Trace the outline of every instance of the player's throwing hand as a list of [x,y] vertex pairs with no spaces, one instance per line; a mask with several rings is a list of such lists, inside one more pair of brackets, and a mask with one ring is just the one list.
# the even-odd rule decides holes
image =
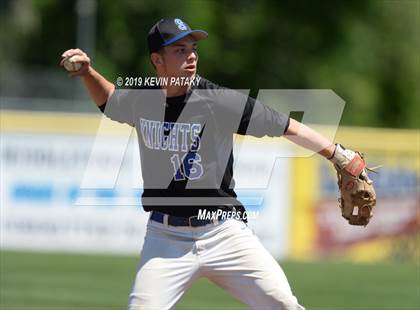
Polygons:
[[59,65],[65,67],[65,69],[69,71],[69,76],[73,77],[74,76],[85,76],[89,71],[91,67],[90,66],[91,61],[87,54],[80,49],[76,48],[77,49],[70,49],[66,51],[61,55],[62,59]]

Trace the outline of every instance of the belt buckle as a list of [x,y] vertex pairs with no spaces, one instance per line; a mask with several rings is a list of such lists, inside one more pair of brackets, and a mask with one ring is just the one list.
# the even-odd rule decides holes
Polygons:
[[[198,219],[198,216],[190,216],[188,219],[188,223],[190,227],[195,227],[204,226],[208,224],[213,224],[218,223],[218,220],[210,220],[202,219]],[[198,223],[202,222],[202,225],[197,225],[193,226],[191,222],[192,218],[193,219],[196,218],[198,222]]]

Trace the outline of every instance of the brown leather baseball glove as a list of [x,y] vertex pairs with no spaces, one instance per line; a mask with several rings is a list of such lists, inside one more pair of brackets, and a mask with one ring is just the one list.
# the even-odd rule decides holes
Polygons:
[[333,156],[330,160],[334,163],[335,168],[337,172],[338,181],[338,185],[340,193],[339,204],[342,212],[342,216],[352,225],[361,225],[366,226],[369,222],[373,215],[373,210],[376,204],[376,194],[373,186],[373,182],[368,178],[366,163],[361,153],[346,149],[337,143],[335,152]]

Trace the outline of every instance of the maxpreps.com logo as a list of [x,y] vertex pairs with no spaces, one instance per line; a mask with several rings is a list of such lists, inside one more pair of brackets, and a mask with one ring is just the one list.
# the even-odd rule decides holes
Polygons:
[[174,21],[178,28],[183,31],[187,30],[187,27],[185,23],[180,19],[176,18]]

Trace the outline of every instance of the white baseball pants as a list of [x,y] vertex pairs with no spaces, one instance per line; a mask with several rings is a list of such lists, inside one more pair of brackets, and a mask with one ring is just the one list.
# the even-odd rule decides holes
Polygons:
[[141,257],[128,305],[128,310],[174,309],[176,304],[193,282],[201,277],[206,277],[210,280],[253,309],[259,309],[304,310],[293,294],[283,270],[262,245],[255,234],[244,222],[230,219],[216,225],[212,224],[201,227],[174,227],[149,220]]

